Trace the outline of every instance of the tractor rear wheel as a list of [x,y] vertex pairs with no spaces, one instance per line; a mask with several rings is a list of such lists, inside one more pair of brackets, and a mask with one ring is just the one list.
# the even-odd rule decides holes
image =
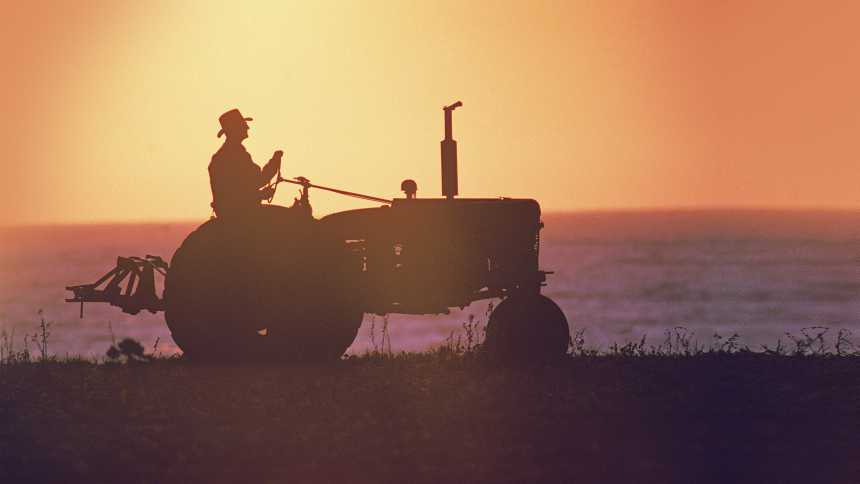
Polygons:
[[283,361],[334,360],[340,357],[356,336],[363,314],[351,284],[349,260],[341,242],[323,235],[318,229],[316,221],[290,209],[274,206],[265,206],[249,220],[234,221],[215,219],[206,222],[188,236],[174,255],[165,282],[166,321],[176,343],[190,359],[226,361]]
[[486,338],[483,347],[488,356],[496,361],[504,363],[544,363],[561,359],[566,355],[569,342],[569,327],[564,313],[551,299],[539,294],[517,294],[508,297],[497,306],[491,314],[486,331]]

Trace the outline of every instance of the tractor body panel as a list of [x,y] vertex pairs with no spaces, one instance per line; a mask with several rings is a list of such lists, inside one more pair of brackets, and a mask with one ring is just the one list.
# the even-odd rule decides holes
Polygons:
[[383,314],[389,313],[430,314],[447,313],[450,307],[464,307],[475,300],[503,296],[515,291],[538,292],[546,276],[538,267],[539,233],[541,226],[539,204],[532,199],[396,199],[391,207],[354,210],[332,214],[319,220],[324,232],[343,240],[351,254],[356,287],[365,312]]

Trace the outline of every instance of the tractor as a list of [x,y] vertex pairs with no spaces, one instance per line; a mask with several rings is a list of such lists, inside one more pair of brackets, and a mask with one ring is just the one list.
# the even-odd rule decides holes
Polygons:
[[[567,351],[570,330],[562,309],[540,293],[550,272],[539,270],[540,232],[542,228],[540,205],[533,199],[489,198],[458,198],[457,147],[452,131],[452,115],[462,102],[443,107],[445,132],[441,145],[442,198],[417,198],[417,183],[407,179],[400,185],[405,197],[390,200],[319,185],[301,177],[286,179],[279,173],[272,187],[285,182],[301,186],[301,194],[291,208],[264,203],[254,214],[239,222],[212,217],[187,236],[168,263],[156,256],[118,258],[117,266],[95,283],[66,287],[74,295],[65,301],[82,304],[89,302],[107,302],[129,313],[163,311],[173,339],[187,358],[205,360],[321,361],[339,359],[354,340],[365,314],[445,314],[481,299],[501,298],[489,317],[483,351],[496,359],[532,361],[562,357]],[[377,207],[343,211],[314,219],[308,195],[312,188],[379,203]],[[164,294],[157,295],[155,277],[164,276]]]

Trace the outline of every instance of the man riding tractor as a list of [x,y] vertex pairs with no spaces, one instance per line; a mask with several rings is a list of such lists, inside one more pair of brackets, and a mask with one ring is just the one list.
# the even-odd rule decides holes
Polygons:
[[[484,350],[503,359],[539,360],[562,357],[568,349],[569,327],[563,311],[541,292],[549,272],[539,269],[541,214],[537,200],[502,198],[458,198],[456,141],[452,137],[452,113],[462,102],[443,107],[446,137],[441,141],[442,198],[416,198],[417,185],[410,179],[401,184],[407,198],[390,200],[313,184],[303,177],[270,181],[280,168],[282,153],[277,151],[263,169],[254,163],[241,143],[248,135],[247,119],[235,108],[220,116],[221,132],[228,138],[212,159],[209,169],[215,216],[187,235],[168,265],[158,257],[119,258],[117,267],[93,284],[67,287],[75,294],[68,302],[108,302],[133,314],[143,309],[165,312],[165,320],[177,345],[191,358],[218,360],[336,360],[354,341],[364,314],[443,314],[455,307],[464,308],[474,301],[501,298],[488,320]],[[309,187],[378,203],[382,206],[336,212],[317,219],[313,217],[307,194]],[[301,195],[291,208],[259,202],[271,199],[280,181],[302,186]],[[156,271],[165,275],[163,297],[158,299],[154,281]]]

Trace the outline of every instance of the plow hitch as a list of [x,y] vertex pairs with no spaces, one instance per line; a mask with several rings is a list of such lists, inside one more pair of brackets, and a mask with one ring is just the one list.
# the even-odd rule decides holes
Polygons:
[[[164,310],[164,300],[156,295],[155,278],[155,272],[165,276],[169,265],[160,257],[148,255],[143,258],[137,257],[118,257],[116,267],[103,276],[94,283],[65,287],[74,295],[65,302],[77,302],[81,304],[80,315],[83,319],[83,307],[85,302],[105,302],[118,307],[124,312],[131,314],[136,314],[143,310],[147,310],[153,313]],[[125,281],[125,288],[121,287]]]

